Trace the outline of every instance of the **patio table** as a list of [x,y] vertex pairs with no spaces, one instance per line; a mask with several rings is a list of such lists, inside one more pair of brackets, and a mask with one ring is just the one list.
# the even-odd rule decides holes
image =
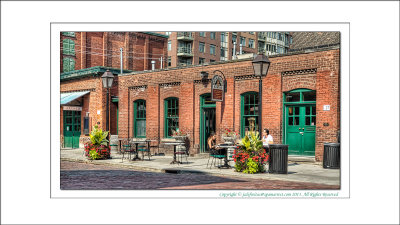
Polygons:
[[147,140],[147,139],[145,140],[137,140],[129,142],[132,144],[135,144],[136,148],[136,154],[134,158],[131,160],[140,160],[139,156],[138,147],[139,144],[147,143],[148,150],[149,148],[150,150],[150,145],[149,147],[151,140]]
[[174,163],[180,164],[181,162],[176,160],[176,146],[180,145],[184,145],[186,143],[182,142],[165,142],[164,145],[173,145],[174,147],[174,152],[173,161],[169,164],[176,164]]

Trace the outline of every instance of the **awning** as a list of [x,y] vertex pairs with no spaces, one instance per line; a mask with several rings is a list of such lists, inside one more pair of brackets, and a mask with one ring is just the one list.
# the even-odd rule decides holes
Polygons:
[[89,93],[91,91],[84,91],[80,92],[76,92],[66,93],[61,93],[61,100],[60,104],[63,105],[67,104],[72,101],[84,95]]

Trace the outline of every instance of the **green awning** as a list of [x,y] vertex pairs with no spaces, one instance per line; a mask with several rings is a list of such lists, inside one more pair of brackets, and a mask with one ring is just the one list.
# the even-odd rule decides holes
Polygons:
[[66,93],[61,93],[61,100],[60,104],[63,105],[67,104],[72,101],[78,98],[83,96],[84,95],[89,93],[91,91],[84,91],[80,92],[76,92]]

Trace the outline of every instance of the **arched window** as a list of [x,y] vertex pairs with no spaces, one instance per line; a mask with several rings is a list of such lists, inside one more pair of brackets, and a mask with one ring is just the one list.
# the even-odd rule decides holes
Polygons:
[[165,99],[164,104],[164,114],[165,112],[164,121],[165,126],[164,129],[164,135],[167,139],[168,138],[172,136],[174,131],[176,131],[179,127],[179,100],[178,98],[172,97],[173,98],[169,98]]
[[250,132],[254,132],[258,133],[258,127],[259,123],[258,114],[258,93],[256,92],[248,92],[241,95],[241,131],[240,133],[242,138]]
[[139,138],[145,138],[146,136],[146,101],[144,100],[138,100],[134,102],[134,137]]

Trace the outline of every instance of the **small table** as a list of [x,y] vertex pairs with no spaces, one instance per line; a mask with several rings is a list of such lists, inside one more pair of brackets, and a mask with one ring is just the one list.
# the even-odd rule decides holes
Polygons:
[[220,166],[217,167],[222,168],[231,168],[231,166],[227,163],[229,162],[228,157],[228,151],[229,149],[233,149],[237,146],[229,145],[217,145],[217,148],[222,148],[226,149],[225,159],[224,160],[224,164]]
[[147,143],[148,149],[150,149],[149,145],[151,141],[152,140],[135,140],[137,141],[132,141],[129,143],[137,145],[136,146],[136,156],[131,160],[140,160],[140,159],[138,155],[139,154],[138,150],[138,146],[140,143],[144,144],[142,143]]
[[176,146],[180,145],[184,145],[186,143],[182,142],[166,142],[163,144],[168,145],[173,145],[174,147],[174,152],[173,161],[169,164],[180,164],[181,162],[176,160]]

